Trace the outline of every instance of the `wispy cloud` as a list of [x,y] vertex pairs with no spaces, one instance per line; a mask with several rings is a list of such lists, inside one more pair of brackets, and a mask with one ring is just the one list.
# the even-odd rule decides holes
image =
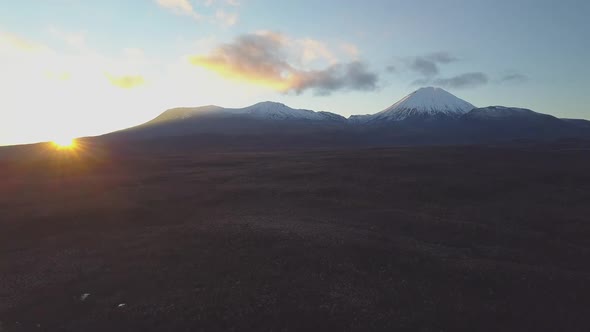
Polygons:
[[414,74],[414,79],[410,85],[418,86],[433,85],[448,88],[462,89],[473,88],[488,84],[490,80],[489,76],[483,72],[470,72],[460,73],[453,76],[446,76],[441,74],[442,69],[446,65],[461,61],[461,59],[447,52],[435,52],[424,55],[402,58],[400,59],[399,63],[390,65],[386,67],[386,71],[392,73],[396,73],[400,71],[408,71]]
[[[119,109],[147,109],[160,102],[158,98],[152,97],[155,85],[165,87],[174,85],[169,83],[160,83],[162,76],[153,70],[153,60],[148,59],[141,49],[135,48],[124,49],[117,55],[103,53],[91,47],[91,36],[61,28],[44,29],[51,42],[57,40],[61,42],[49,45],[46,40],[31,39],[27,36],[8,31],[0,31],[0,89],[3,93],[0,103],[0,110],[11,110],[12,115],[0,124],[0,144],[41,141],[63,136],[76,136],[100,133],[136,123],[137,119],[132,112],[111,113],[109,117],[105,116],[106,110]],[[30,122],[31,116],[38,120]],[[167,93],[174,91],[171,87]]]
[[[270,87],[279,91],[301,93],[307,90],[312,90],[318,95],[328,95],[337,90],[353,90],[368,91],[377,89],[378,75],[370,71],[364,62],[356,61],[348,63],[339,63],[331,52],[317,41],[303,40],[294,43],[290,38],[281,34],[269,31],[242,35],[232,42],[218,46],[210,54],[190,56],[189,60],[191,64],[208,69],[226,78]],[[296,66],[293,57],[308,61],[320,58],[330,63],[322,69],[309,69]],[[300,45],[294,49],[289,49],[289,45]],[[298,53],[294,57],[293,52]]]
[[235,25],[238,21],[239,17],[238,13],[232,12],[226,12],[226,11],[222,9],[218,9],[216,12],[215,17],[216,20],[223,25],[229,27]]
[[5,49],[12,49],[27,52],[36,52],[40,51],[47,50],[47,47],[41,44],[30,41],[15,34],[7,32],[0,31],[0,50]]
[[309,38],[305,38],[297,41],[296,42],[299,46],[301,50],[301,60],[303,64],[307,64],[320,59],[324,59],[328,61],[333,64],[337,62],[337,58],[327,45],[317,40]]
[[[103,55],[87,47],[85,33],[68,31],[53,27],[49,31],[51,35],[63,41],[68,47],[60,51],[51,48],[47,45],[35,42],[14,34],[0,31],[0,72],[3,72],[3,79],[28,79],[43,83],[45,78],[54,81],[68,81],[75,79],[77,83],[92,84],[105,81],[105,76],[112,85],[126,89],[141,86],[146,82],[142,75],[127,75],[128,72],[137,72],[140,67],[144,66],[146,61],[142,49],[128,48],[123,50],[124,57],[111,58]],[[116,76],[110,73],[118,73]],[[110,74],[101,74],[106,72]]]
[[333,92],[339,90],[373,91],[377,89],[377,84],[379,79],[378,75],[370,71],[365,63],[357,61],[344,64],[337,64],[323,70],[307,71],[299,71],[293,78],[290,89],[298,93],[301,93],[309,89],[314,90],[317,95],[329,95]]
[[389,65],[385,67],[385,71],[389,73],[393,73],[397,72],[398,69],[397,66],[391,65]]
[[352,58],[356,60],[359,56],[360,55],[360,51],[358,47],[355,45],[351,43],[341,43],[340,48],[347,54]]
[[190,0],[152,0],[161,7],[178,15],[188,16],[200,21],[204,19],[210,22],[222,25],[222,26],[229,27],[234,26],[239,20],[239,14],[237,10],[241,3],[236,0],[200,0],[191,2]]
[[451,77],[447,78],[439,78],[434,80],[433,83],[438,86],[460,89],[468,88],[472,88],[484,85],[489,82],[489,77],[485,73],[479,72],[473,72],[469,73],[466,73]]
[[191,3],[187,0],[155,0],[157,4],[166,9],[170,10],[175,13],[180,15],[184,15],[192,17],[196,19],[200,19],[201,15],[197,13]]
[[237,0],[205,0],[204,2],[205,6],[211,6],[217,3],[221,3],[228,4],[226,5],[237,7],[235,6],[240,6],[241,2]]
[[104,75],[106,75],[109,80],[111,84],[117,87],[125,89],[131,89],[139,87],[145,84],[146,82],[143,76],[138,75],[134,76],[114,76],[108,73]]
[[442,64],[448,64],[453,62],[458,61],[458,59],[446,52],[438,52],[420,56],[416,56],[408,59],[409,63],[409,68],[414,71],[426,77],[432,77],[438,75],[440,72],[439,66]]
[[499,80],[500,83],[523,83],[528,81],[529,80],[528,76],[525,75],[520,73],[509,73],[511,74],[506,74],[502,76]]
[[48,31],[51,35],[57,39],[61,40],[66,45],[71,48],[80,51],[87,49],[86,42],[86,32],[82,31],[67,31],[54,26],[51,26]]

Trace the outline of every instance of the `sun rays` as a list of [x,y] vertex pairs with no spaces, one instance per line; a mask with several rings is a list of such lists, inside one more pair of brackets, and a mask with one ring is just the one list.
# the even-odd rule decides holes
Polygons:
[[58,150],[74,150],[77,148],[77,144],[76,139],[72,138],[61,138],[52,141],[53,146]]

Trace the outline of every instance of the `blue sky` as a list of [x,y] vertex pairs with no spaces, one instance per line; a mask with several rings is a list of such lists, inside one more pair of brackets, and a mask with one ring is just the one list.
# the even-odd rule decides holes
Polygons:
[[499,105],[524,107],[562,117],[590,118],[589,70],[590,45],[588,41],[590,5],[587,1],[517,0],[513,1],[453,0],[393,1],[374,0],[356,1],[182,0],[111,0],[93,1],[71,0],[0,0],[0,88],[4,92],[0,102],[0,145],[32,142],[68,137],[99,134],[144,122],[170,107],[212,104],[230,107],[240,107],[266,100],[283,102],[293,107],[330,111],[346,115],[378,112],[422,85],[440,86],[477,106]]

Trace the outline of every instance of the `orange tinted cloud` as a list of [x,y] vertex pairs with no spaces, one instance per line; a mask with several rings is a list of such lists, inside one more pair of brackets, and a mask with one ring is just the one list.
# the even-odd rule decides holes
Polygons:
[[17,35],[11,33],[5,32],[0,31],[0,50],[4,46],[8,46],[19,51],[34,52],[38,51],[47,50],[45,46],[25,39]]
[[332,63],[323,69],[317,70],[307,70],[295,67],[290,60],[288,47],[289,39],[280,34],[269,32],[262,32],[254,34],[240,35],[234,42],[221,45],[207,55],[197,55],[189,57],[189,63],[210,70],[225,78],[266,86],[279,91],[301,93],[307,90],[313,90],[316,94],[327,95],[336,90],[374,90],[377,86],[378,76],[368,70],[366,65],[358,61],[347,63],[337,63],[330,52],[318,42],[307,40],[302,45],[310,46],[299,49],[299,58],[311,61],[320,56]]
[[131,89],[139,87],[145,84],[145,80],[142,76],[136,75],[138,76],[113,76],[108,74],[106,75],[109,80],[111,84],[117,87],[125,89]]

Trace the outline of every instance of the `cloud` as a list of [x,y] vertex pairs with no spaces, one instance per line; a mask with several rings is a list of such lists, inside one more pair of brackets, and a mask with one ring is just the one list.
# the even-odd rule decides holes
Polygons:
[[[200,6],[199,10],[195,9],[190,0],[152,0],[160,6],[179,15],[189,16],[200,21],[205,18],[210,22],[220,24],[227,27],[235,26],[239,19],[239,14],[237,10],[240,5],[240,2],[236,0],[205,0],[193,1],[198,7]],[[200,9],[210,12],[205,15],[202,14]],[[231,10],[226,10],[231,7]]]
[[125,89],[131,89],[139,87],[145,84],[145,80],[143,76],[138,75],[134,76],[131,75],[127,76],[114,76],[109,74],[105,74],[109,80],[111,84],[117,87]]
[[386,65],[385,71],[389,73],[394,73],[398,71],[396,70],[398,70],[396,66],[392,65],[388,65],[387,67]]
[[[327,47],[319,42],[307,39],[293,41],[288,37],[278,33],[266,31],[253,34],[247,34],[239,36],[233,42],[221,45],[207,55],[197,55],[189,57],[190,63],[196,66],[203,67],[220,75],[225,78],[266,86],[279,91],[301,93],[307,90],[312,90],[319,95],[328,95],[335,90],[353,90],[368,91],[377,89],[378,75],[370,71],[365,63],[358,61],[347,63],[339,63]],[[330,63],[327,67],[320,69],[313,69],[297,68],[293,63],[292,58],[301,59],[303,64],[320,58]]]
[[70,80],[72,75],[68,72],[63,72],[47,71],[45,74],[47,78],[54,80],[61,81],[66,81]]
[[439,66],[441,64],[448,64],[453,62],[458,61],[458,59],[446,52],[437,52],[426,55],[413,57],[409,59],[409,68],[414,71],[426,77],[433,77],[439,74],[440,71]]
[[216,3],[222,2],[230,6],[240,6],[240,1],[236,0],[226,0],[222,1],[216,0],[205,0],[204,3],[205,6],[209,7]]
[[33,52],[46,51],[47,47],[41,44],[30,41],[22,37],[12,33],[0,31],[0,51],[4,49],[9,49],[16,50],[24,52]]
[[447,64],[458,61],[460,60],[446,52],[436,52],[428,55],[424,56],[424,58],[437,63],[443,64]]
[[[458,74],[450,77],[444,77],[441,73],[441,67],[461,60],[459,58],[447,52],[433,52],[425,55],[403,58],[400,66],[416,74],[411,85],[416,86],[434,85],[448,88],[463,89],[481,86],[489,83],[490,79],[487,74],[480,72],[470,72]],[[398,66],[387,66],[386,70],[391,73],[396,72]]]
[[226,78],[249,81],[258,84],[270,86],[280,90],[288,89],[286,86],[287,74],[292,71],[291,67],[286,61],[283,46],[282,36],[277,34],[267,33],[262,34],[251,34],[239,36],[234,42],[222,45],[217,48],[209,55],[196,55],[189,58],[190,63],[194,65],[206,68],[215,72]]
[[432,83],[432,81],[428,79],[424,79],[420,78],[422,79],[417,79],[412,82],[411,85],[416,86],[424,86],[428,85]]
[[54,26],[51,26],[48,31],[54,37],[60,40],[73,49],[80,50],[86,50],[86,32],[82,31],[65,31],[61,29]]
[[320,41],[308,38],[300,40],[296,42],[301,46],[301,60],[303,64],[307,64],[320,59],[324,59],[328,61],[332,64],[338,62],[335,56],[324,43],[320,42]]
[[465,88],[471,88],[476,87],[487,84],[490,81],[487,75],[481,72],[472,72],[458,75],[453,77],[447,78],[440,78],[433,81],[434,84],[439,86],[458,89]]
[[518,73],[510,73],[512,74],[507,74],[501,77],[499,80],[500,83],[522,83],[527,82],[529,78],[526,75]]
[[438,65],[434,62],[426,59],[417,57],[418,58],[414,59],[410,66],[411,69],[421,74],[421,75],[429,77],[437,75],[439,71]]
[[[123,49],[119,54],[103,53],[92,48],[92,36],[57,28],[43,29],[45,40],[31,39],[27,36],[8,31],[0,30],[0,89],[3,93],[0,99],[0,110],[11,110],[11,115],[0,124],[0,145],[51,140],[66,136],[73,137],[99,134],[133,125],[143,119],[135,112],[116,112],[122,109],[140,109],[154,115],[177,100],[170,97],[177,89],[177,77],[168,77],[164,72],[164,64],[147,57],[142,50],[135,48]],[[38,120],[31,122],[31,116]]]
[[231,13],[227,12],[222,9],[218,9],[220,10],[217,10],[215,15],[215,19],[222,24],[229,27],[235,25],[238,21],[239,17],[237,13]]
[[166,9],[170,10],[176,14],[190,16],[196,19],[200,19],[200,16],[195,10],[191,3],[187,0],[155,0],[157,4]]
[[358,59],[360,52],[357,46],[353,44],[349,43],[342,43],[340,46],[341,49],[347,54],[354,59]]
[[293,78],[291,89],[297,93],[301,93],[308,89],[313,89],[317,95],[330,95],[333,91],[342,90],[373,91],[377,89],[378,75],[368,70],[367,65],[358,61],[345,64],[337,64],[323,70],[300,72]]

